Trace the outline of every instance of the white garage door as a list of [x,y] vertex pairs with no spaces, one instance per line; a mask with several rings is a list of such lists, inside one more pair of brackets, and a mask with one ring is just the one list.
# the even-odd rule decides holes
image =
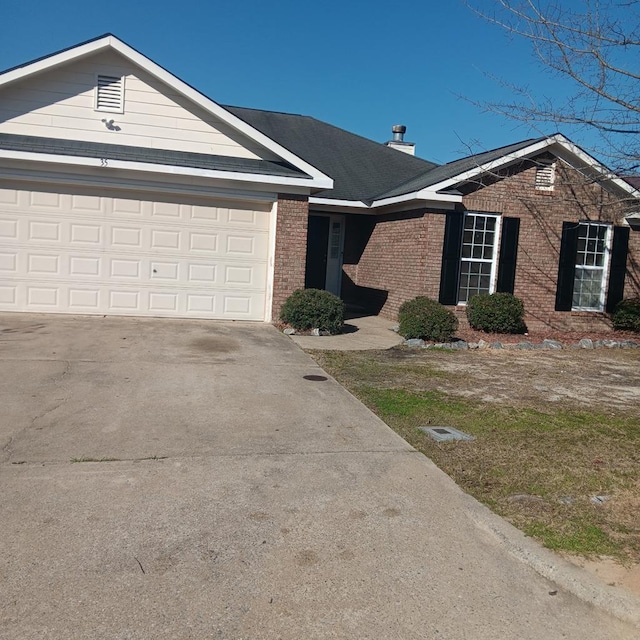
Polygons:
[[139,193],[73,189],[63,192],[34,188],[10,188],[9,183],[0,183],[0,311],[13,311],[262,320],[265,316],[268,267],[270,205],[227,203],[201,199],[172,198],[150,199]]

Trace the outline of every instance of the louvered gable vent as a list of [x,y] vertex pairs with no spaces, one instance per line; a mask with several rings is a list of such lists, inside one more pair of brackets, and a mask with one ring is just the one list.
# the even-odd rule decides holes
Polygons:
[[555,162],[542,162],[536,167],[535,188],[541,190],[553,190],[555,181]]
[[96,98],[96,109],[100,111],[104,111],[122,113],[124,106],[124,82],[122,77],[111,76],[107,75],[97,75]]

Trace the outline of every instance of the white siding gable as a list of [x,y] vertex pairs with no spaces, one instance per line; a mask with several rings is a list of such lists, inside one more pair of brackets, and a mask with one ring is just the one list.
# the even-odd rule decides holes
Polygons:
[[[87,141],[247,158],[277,159],[274,155],[234,130],[217,118],[185,98],[115,52],[103,52],[8,86],[0,91],[0,133],[14,134]],[[122,114],[96,110],[96,85],[98,75],[122,77],[124,84],[124,108]],[[110,130],[102,120],[114,121]]]

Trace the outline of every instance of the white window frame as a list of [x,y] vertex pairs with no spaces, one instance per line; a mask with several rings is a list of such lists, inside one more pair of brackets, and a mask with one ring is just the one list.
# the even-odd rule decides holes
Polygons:
[[[95,76],[94,105],[94,110],[100,112],[115,113],[124,114],[125,86],[125,76],[120,74],[100,73],[96,73]],[[119,107],[115,108],[103,107],[99,106],[99,77],[119,78],[120,84],[120,102]]]
[[[464,213],[465,220],[469,217],[476,217],[495,218],[493,256],[491,260],[491,266],[489,294],[494,293],[497,279],[497,272],[498,258],[501,234],[502,216],[494,213],[469,211]],[[460,300],[460,279],[462,276],[462,262],[469,262],[488,263],[490,260],[475,258],[462,258],[462,248],[464,237],[464,220],[463,225],[461,241],[460,270],[457,289],[459,306],[466,306],[468,300]]]
[[[606,227],[607,231],[604,247],[603,264],[601,267],[574,264],[574,269],[598,270],[602,270],[602,281],[598,307],[572,306],[572,311],[579,311],[600,312],[604,311],[606,302],[606,293],[608,288],[609,272],[613,235],[613,226],[608,223],[604,223],[588,221],[581,221],[578,227],[586,227],[593,226]],[[574,289],[575,287],[575,271],[574,273]],[[576,252],[576,260],[577,258],[577,250]]]

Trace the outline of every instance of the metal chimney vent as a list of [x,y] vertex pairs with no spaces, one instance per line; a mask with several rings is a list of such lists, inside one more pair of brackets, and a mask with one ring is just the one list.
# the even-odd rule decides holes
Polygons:
[[393,137],[393,141],[398,142],[404,142],[404,135],[406,132],[406,125],[393,125],[392,128]]

